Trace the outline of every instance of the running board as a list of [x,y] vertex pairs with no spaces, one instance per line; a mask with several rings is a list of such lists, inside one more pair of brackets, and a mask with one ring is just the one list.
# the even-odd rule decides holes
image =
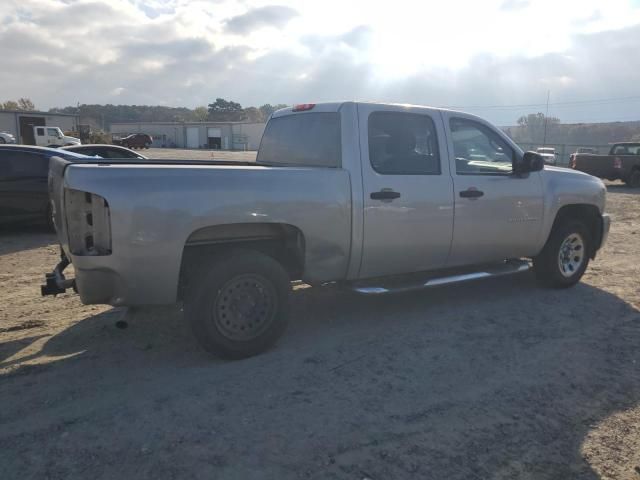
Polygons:
[[[530,269],[530,265],[528,261],[520,260],[510,260],[500,264],[485,268],[480,271],[466,273],[462,273],[438,277],[432,277],[421,281],[409,283],[397,283],[393,286],[389,286],[377,285],[371,282],[366,285],[360,284],[354,284],[352,288],[354,292],[366,295],[377,295],[404,292],[469,281],[485,278],[494,277],[524,272]],[[382,279],[379,283],[383,283]]]

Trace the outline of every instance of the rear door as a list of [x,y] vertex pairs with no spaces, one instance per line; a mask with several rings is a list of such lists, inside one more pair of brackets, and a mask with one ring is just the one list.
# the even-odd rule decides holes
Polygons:
[[359,278],[423,271],[445,267],[452,238],[453,220],[453,194],[442,122],[439,112],[432,109],[358,104],[362,173],[363,177],[364,207],[362,259]]

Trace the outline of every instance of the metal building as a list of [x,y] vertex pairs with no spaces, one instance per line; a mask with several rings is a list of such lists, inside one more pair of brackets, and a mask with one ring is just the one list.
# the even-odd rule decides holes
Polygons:
[[35,144],[35,140],[33,126],[46,126],[59,127],[63,132],[70,131],[77,131],[78,121],[78,115],[72,114],[63,114],[35,111],[4,110],[0,110],[0,131],[4,131],[13,134],[16,138],[17,143],[28,144]]
[[235,150],[257,150],[265,127],[265,123],[225,122],[137,122],[135,123],[112,123],[110,129],[113,137],[121,137],[134,133],[144,133],[150,135],[153,139],[152,147]]

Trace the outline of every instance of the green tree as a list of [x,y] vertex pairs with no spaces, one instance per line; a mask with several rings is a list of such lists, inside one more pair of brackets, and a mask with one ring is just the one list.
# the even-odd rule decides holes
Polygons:
[[259,110],[262,112],[263,120],[264,121],[268,120],[269,116],[274,112],[282,108],[284,108],[288,106],[284,104],[279,104],[273,105],[269,104],[265,104],[261,106],[260,105]]
[[547,144],[551,138],[555,136],[557,128],[560,124],[560,119],[553,117],[547,117],[542,113],[535,114],[529,114],[525,116],[521,116],[517,121],[517,127],[512,133],[516,141],[534,143],[541,143],[545,141],[545,128]]
[[7,110],[18,110],[18,103],[12,100],[8,100],[0,105],[1,108]]
[[245,120],[249,122],[262,122],[265,120],[262,111],[255,107],[249,107],[244,109]]
[[18,101],[18,107],[20,110],[29,111],[33,111],[35,110],[35,106],[33,102],[28,98],[21,97]]
[[242,107],[239,103],[226,100],[218,97],[215,102],[208,105],[208,119],[212,121],[239,121],[244,120],[246,116]]
[[206,121],[209,113],[207,107],[203,106],[197,106],[193,111],[193,116],[196,122],[197,121]]

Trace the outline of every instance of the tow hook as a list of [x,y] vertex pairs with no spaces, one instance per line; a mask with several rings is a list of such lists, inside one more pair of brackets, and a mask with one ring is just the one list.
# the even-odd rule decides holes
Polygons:
[[61,255],[61,261],[56,266],[52,272],[45,275],[45,284],[41,286],[41,296],[55,295],[65,293],[67,289],[72,288],[77,294],[77,291],[75,279],[66,279],[63,272],[70,263],[64,252]]

